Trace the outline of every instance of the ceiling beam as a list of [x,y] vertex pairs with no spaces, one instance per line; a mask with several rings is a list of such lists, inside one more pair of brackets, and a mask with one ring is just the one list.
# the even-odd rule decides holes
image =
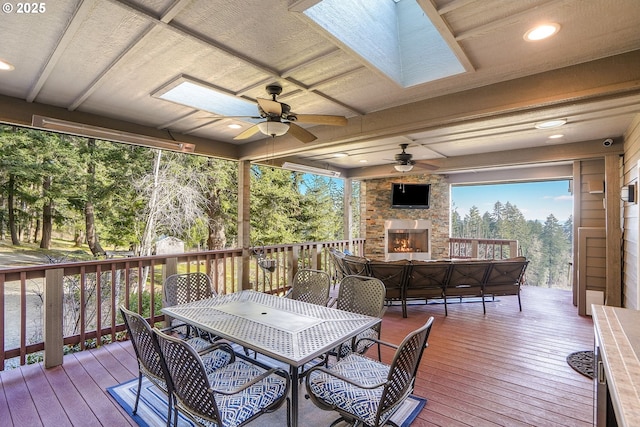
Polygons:
[[[636,96],[640,94],[640,50],[586,63],[447,95],[420,101],[367,114],[363,116],[349,118],[347,127],[316,126],[310,129],[319,139],[305,145],[288,135],[276,138],[270,145],[272,157],[289,156],[305,152],[312,148],[334,148],[338,151],[346,151],[350,143],[360,143],[372,140],[428,131],[485,119],[503,119],[509,124],[517,116],[561,107],[568,109],[592,101]],[[260,159],[264,153],[264,139],[245,144],[239,148],[241,160]]]
[[[428,160],[429,165],[437,166],[438,170],[430,171],[415,167],[412,171],[403,174],[415,175],[420,174],[445,174],[456,171],[483,170],[481,169],[501,168],[541,164],[546,164],[598,158],[603,158],[607,155],[616,154],[624,154],[622,137],[614,138],[614,144],[605,147],[602,140],[596,140],[515,150],[500,151],[499,153],[487,153]],[[387,176],[394,174],[391,170],[394,165],[384,165],[375,167],[351,169],[346,172],[345,178],[360,179],[367,179]],[[394,175],[403,175],[398,172]]]

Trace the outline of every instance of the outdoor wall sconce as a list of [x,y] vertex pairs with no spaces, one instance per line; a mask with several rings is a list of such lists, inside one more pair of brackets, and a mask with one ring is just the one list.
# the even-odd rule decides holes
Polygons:
[[621,188],[621,199],[626,202],[633,203],[637,202],[636,201],[636,195],[635,193],[636,189],[636,185],[634,184],[630,184]]

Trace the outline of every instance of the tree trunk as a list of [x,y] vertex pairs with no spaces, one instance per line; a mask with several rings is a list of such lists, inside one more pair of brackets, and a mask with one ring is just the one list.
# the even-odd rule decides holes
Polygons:
[[223,249],[226,245],[226,238],[219,195],[220,191],[216,190],[210,194],[210,198],[207,210],[208,220],[208,233],[207,246],[209,250]]
[[81,247],[84,241],[85,241],[84,237],[84,233],[83,230],[77,230],[75,231],[74,242],[75,242],[74,246],[77,247]]
[[87,169],[88,173],[88,181],[86,187],[86,193],[87,199],[84,210],[85,216],[85,223],[87,243],[93,255],[96,256],[102,255],[105,253],[100,244],[98,236],[95,227],[94,206],[92,202],[92,196],[94,188],[95,172],[95,168],[93,156],[93,152],[95,148],[95,139],[90,138],[87,143],[89,158]]
[[14,206],[15,186],[15,177],[12,173],[9,177],[8,190],[8,220],[12,243],[14,245],[19,245],[20,241],[18,235],[18,231]]
[[101,255],[105,253],[100,244],[97,235],[95,228],[94,208],[92,203],[88,200],[85,205],[85,222],[87,239],[87,243],[93,255],[96,256]]
[[156,156],[154,164],[154,179],[153,188],[150,197],[148,207],[148,214],[143,235],[141,241],[140,256],[147,256],[152,254],[153,242],[156,232],[156,221],[159,185],[159,172],[162,155],[162,150],[156,150]]
[[[53,220],[53,200],[48,195],[52,181],[52,176],[47,176],[43,182],[43,192],[46,202],[43,207],[42,222],[42,237],[40,245],[40,248],[45,249],[50,249],[52,236]],[[34,241],[37,241],[38,230],[39,226],[37,224],[34,236]]]

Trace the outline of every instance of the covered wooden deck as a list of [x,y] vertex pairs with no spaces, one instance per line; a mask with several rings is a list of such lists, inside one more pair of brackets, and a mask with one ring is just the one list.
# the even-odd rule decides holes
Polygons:
[[[402,319],[401,306],[390,307],[384,317],[382,331],[383,339],[397,343],[411,330],[419,326],[432,314],[436,319],[417,379],[415,394],[426,397],[429,402],[412,426],[474,426],[592,426],[592,381],[572,370],[564,360],[570,352],[592,349],[593,344],[592,318],[578,316],[569,291],[524,287],[522,293],[523,311],[519,313],[516,296],[502,297],[487,305],[487,314],[483,316],[481,303],[467,302],[450,305],[447,318],[442,304],[409,305],[408,318]],[[98,349],[65,356],[63,366],[47,370],[41,364],[29,365],[17,369],[0,372],[0,425],[5,426],[123,426],[135,424],[108,394],[105,388],[137,376],[137,367],[133,351],[129,342],[109,344]],[[389,361],[390,352],[383,355]]]

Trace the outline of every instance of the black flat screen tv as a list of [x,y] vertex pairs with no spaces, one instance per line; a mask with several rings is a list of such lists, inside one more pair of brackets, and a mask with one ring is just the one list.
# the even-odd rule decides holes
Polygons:
[[391,196],[391,207],[394,208],[419,209],[429,209],[430,193],[430,184],[414,184],[392,183]]

